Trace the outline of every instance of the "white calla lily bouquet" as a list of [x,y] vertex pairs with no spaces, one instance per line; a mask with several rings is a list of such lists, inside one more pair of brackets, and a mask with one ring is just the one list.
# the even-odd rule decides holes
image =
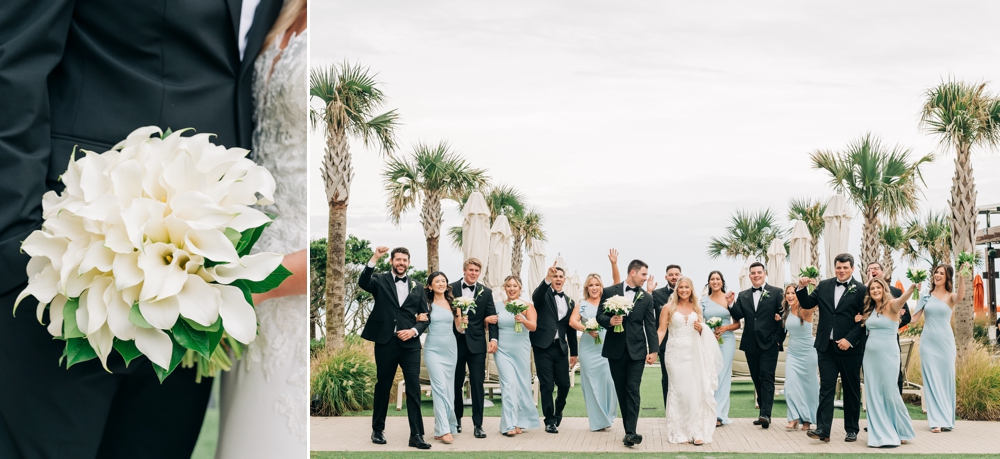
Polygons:
[[[453,302],[453,306],[462,312],[463,315],[467,315],[475,313],[476,308],[476,304],[475,299],[471,298],[460,297],[456,297]],[[461,327],[463,329],[467,329],[468,324],[462,322]]]
[[[604,304],[604,310],[609,313],[619,316],[627,316],[633,307],[633,303],[621,295],[614,295],[606,300]],[[613,332],[624,332],[623,324],[619,324],[614,327]]]
[[75,151],[61,180],[66,188],[60,193],[49,191],[42,198],[43,224],[22,242],[22,250],[32,257],[27,265],[28,287],[18,295],[14,308],[29,295],[39,300],[36,315],[41,324],[48,309],[48,333],[66,342],[63,357],[68,367],[97,357],[108,370],[107,358],[114,349],[126,364],[144,354],[152,363],[161,382],[181,363],[198,367],[197,380],[231,366],[227,349],[239,357],[241,348],[257,338],[257,321],[251,294],[272,290],[292,273],[281,266],[282,254],[249,252],[272,218],[249,206],[272,203],[276,183],[269,172],[246,157],[248,150],[214,145],[208,133],[184,137],[183,131],[163,133],[158,127],[142,127],[103,154],[85,150],[80,158]]

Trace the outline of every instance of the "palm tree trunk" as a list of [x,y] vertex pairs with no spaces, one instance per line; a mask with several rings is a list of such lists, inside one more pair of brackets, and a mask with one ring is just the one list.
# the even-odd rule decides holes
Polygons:
[[443,213],[441,206],[441,198],[436,193],[428,192],[423,201],[423,206],[421,214],[421,221],[424,230],[427,247],[427,272],[432,273],[439,270],[439,246],[440,230],[442,225]]
[[512,243],[513,247],[512,258],[511,274],[519,278],[523,262],[523,251],[524,241],[522,236],[519,232],[515,232]]
[[822,274],[822,270],[820,270],[819,238],[817,236],[813,236],[811,243],[811,252],[812,266],[816,267]]
[[879,261],[878,250],[879,246],[878,239],[880,224],[877,213],[872,209],[866,209],[864,213],[864,221],[862,231],[861,259],[857,265],[860,269],[864,269],[868,263]]
[[328,238],[328,263],[326,275],[326,311],[327,317],[326,330],[327,348],[338,349],[343,346],[345,330],[344,325],[344,292],[346,253],[346,217],[347,205],[343,203],[330,203]]
[[884,251],[882,264],[884,272],[883,276],[887,281],[891,280],[892,276],[892,272],[894,268],[893,259],[892,248],[887,245],[884,245],[883,248]]
[[[973,236],[976,229],[976,201],[977,195],[974,180],[970,154],[970,145],[958,145],[955,163],[955,171],[950,201],[952,220],[952,233],[953,253],[967,252],[972,253],[974,249]],[[971,278],[962,278],[956,274],[956,282],[965,282],[965,297],[961,298],[955,309],[955,337],[959,355],[964,355],[971,347],[973,336],[974,311],[971,299]],[[950,262],[950,258],[942,262]]]

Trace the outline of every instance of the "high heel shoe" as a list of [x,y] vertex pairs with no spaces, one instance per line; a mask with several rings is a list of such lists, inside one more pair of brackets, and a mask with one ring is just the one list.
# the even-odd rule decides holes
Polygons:
[[798,427],[798,421],[791,421],[793,422],[789,422],[786,426],[786,430],[792,431],[790,430],[796,430]]

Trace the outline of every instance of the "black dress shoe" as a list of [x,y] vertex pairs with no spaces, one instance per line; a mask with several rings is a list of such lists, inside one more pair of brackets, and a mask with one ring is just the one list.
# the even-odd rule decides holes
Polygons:
[[422,435],[411,435],[409,441],[409,446],[414,447],[420,449],[430,449],[432,446],[424,441]]
[[475,426],[474,433],[475,438],[486,438],[486,434],[482,429],[480,426]]
[[373,431],[371,437],[371,441],[376,444],[385,444],[387,443],[383,435],[383,431]]
[[817,430],[807,430],[807,436],[811,438],[818,439],[825,442],[830,442],[830,436],[828,433]]
[[641,444],[643,440],[643,439],[642,435],[638,434],[632,434],[632,442],[635,444]]
[[847,432],[845,439],[845,442],[856,442],[857,440],[857,433],[855,432]]
[[623,442],[625,446],[631,447],[635,444],[632,440],[632,434],[626,434],[623,439]]
[[753,421],[753,425],[761,425],[761,423],[759,419]]
[[761,416],[758,418],[758,422],[761,427],[765,429],[768,429],[770,424],[770,418],[766,416]]
[[545,432],[553,434],[557,434],[558,432],[556,425],[552,424],[547,424],[545,428]]
[[457,433],[461,433],[462,431],[462,427],[460,422],[456,425]]

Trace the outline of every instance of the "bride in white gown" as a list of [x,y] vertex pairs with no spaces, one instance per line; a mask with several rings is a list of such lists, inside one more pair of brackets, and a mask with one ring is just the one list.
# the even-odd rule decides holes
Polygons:
[[705,322],[690,278],[683,277],[678,280],[676,289],[661,315],[658,333],[661,343],[668,329],[669,333],[664,355],[665,364],[668,374],[668,394],[665,409],[667,438],[670,443],[691,443],[698,445],[711,442],[716,423],[716,404],[714,393],[718,385],[718,372],[722,365],[722,355],[714,335]]
[[306,440],[308,416],[308,302],[306,297],[307,259],[306,210],[307,44],[305,0],[287,0],[255,63],[254,97],[255,105],[253,143],[254,160],[272,172],[276,182],[275,203],[260,210],[278,215],[255,245],[255,250],[285,253],[284,265],[294,273],[278,288],[254,298],[260,334],[247,348],[242,360],[222,376],[219,437],[216,459],[252,458],[306,457],[308,448]]

